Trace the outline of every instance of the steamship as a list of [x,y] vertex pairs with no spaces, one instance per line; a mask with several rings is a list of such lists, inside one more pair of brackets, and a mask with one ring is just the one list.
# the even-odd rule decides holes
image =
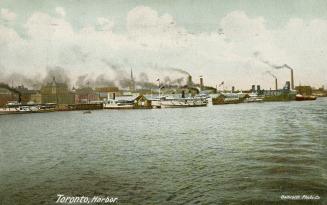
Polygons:
[[207,106],[208,102],[207,98],[200,96],[202,97],[192,97],[182,98],[164,97],[160,98],[160,100],[156,101],[156,105],[158,102],[161,108],[177,108],[196,107],[200,107]]
[[110,99],[105,103],[103,104],[103,108],[106,109],[133,109],[134,107],[134,100],[120,100]]
[[212,104],[214,105],[231,104],[235,104],[242,103],[244,100],[245,96],[246,95],[241,92],[242,93],[221,93],[219,96],[212,98]]

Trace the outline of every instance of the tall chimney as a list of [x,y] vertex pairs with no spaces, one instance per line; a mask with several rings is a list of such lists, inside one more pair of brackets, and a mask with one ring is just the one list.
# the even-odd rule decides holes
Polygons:
[[233,85],[232,87],[232,93],[236,92],[235,91],[235,87]]
[[192,86],[193,82],[192,81],[192,76],[190,75],[188,76],[188,80],[187,84],[188,86]]
[[278,85],[277,78],[275,78],[275,88],[276,92],[278,89]]
[[294,90],[294,82],[293,69],[291,69],[291,90]]
[[201,91],[203,89],[204,85],[203,81],[203,77],[201,75],[200,77],[200,85]]
[[252,90],[251,88],[253,94],[255,91],[255,85],[252,85]]

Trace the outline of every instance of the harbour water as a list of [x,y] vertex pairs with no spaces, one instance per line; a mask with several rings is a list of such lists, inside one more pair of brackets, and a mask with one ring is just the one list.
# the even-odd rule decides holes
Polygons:
[[[277,102],[254,104],[240,104],[179,109],[129,110],[98,110],[86,115],[79,111],[0,116],[0,205],[33,204],[55,204],[58,194],[69,196],[110,196],[119,198],[118,204],[327,204],[327,98],[321,98],[315,101],[295,102]],[[308,195],[319,196],[320,200],[282,200],[281,195]]]

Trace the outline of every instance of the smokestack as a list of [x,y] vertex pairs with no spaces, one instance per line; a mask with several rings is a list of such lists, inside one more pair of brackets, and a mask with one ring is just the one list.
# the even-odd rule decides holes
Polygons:
[[131,80],[130,85],[131,83],[130,88],[130,90],[133,91],[135,91],[135,81],[133,75],[133,71],[131,67]]
[[290,89],[293,90],[294,90],[294,79],[293,72],[293,68],[289,66],[286,64],[284,64],[284,68],[285,67],[291,70],[291,80],[290,84],[291,82]]
[[255,91],[255,85],[252,85],[252,93],[256,92]]
[[260,85],[257,85],[257,92],[260,92]]
[[294,90],[294,82],[293,69],[291,69],[291,89]]
[[188,77],[187,85],[190,86],[193,84],[192,80],[192,76],[190,74]]
[[277,92],[278,88],[278,82],[276,77],[275,79],[275,89]]
[[289,90],[290,90],[290,81],[286,81],[286,83],[284,89]]
[[185,98],[185,92],[186,91],[182,90],[182,98]]
[[232,93],[236,92],[235,91],[235,87],[233,85],[232,87]]
[[204,85],[203,81],[203,77],[201,75],[200,77],[200,83],[201,91],[203,89]]

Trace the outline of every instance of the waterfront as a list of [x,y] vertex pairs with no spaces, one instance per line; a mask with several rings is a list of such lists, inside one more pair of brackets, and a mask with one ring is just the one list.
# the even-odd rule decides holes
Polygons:
[[[81,112],[58,112],[37,114],[0,116],[0,154],[1,158],[0,185],[0,204],[54,204],[58,194],[92,196],[97,195],[118,197],[120,204],[283,204],[326,204],[327,176],[327,98],[321,98],[316,101],[297,102],[293,101],[252,104],[241,104],[180,109],[129,110],[97,110],[86,116]],[[319,195],[321,199],[317,201],[300,201],[280,200],[281,195],[300,195]]]

